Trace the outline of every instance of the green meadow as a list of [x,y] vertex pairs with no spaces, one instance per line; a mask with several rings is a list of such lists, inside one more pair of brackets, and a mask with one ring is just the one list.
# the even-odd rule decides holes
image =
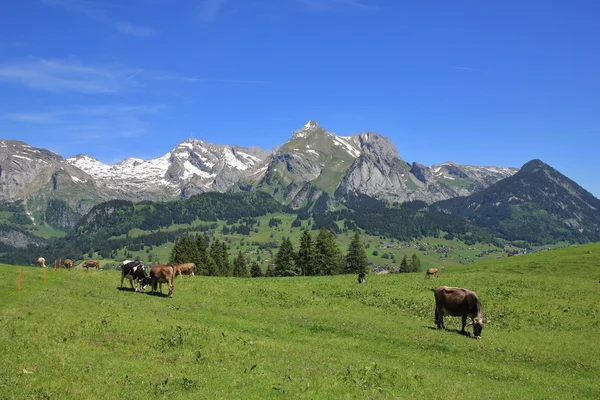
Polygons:
[[[447,267],[437,278],[425,279],[425,273],[368,275],[366,284],[358,285],[354,275],[326,277],[264,278],[249,279],[195,276],[176,280],[174,298],[119,289],[120,273],[108,270],[47,270],[46,285],[42,268],[0,265],[0,399],[15,399],[479,399],[600,399],[600,243]],[[460,318],[446,317],[446,331],[434,329],[434,302],[432,290],[436,285],[460,286],[478,291],[488,323],[479,340],[459,334]],[[17,292],[18,270],[22,270],[22,290]]]

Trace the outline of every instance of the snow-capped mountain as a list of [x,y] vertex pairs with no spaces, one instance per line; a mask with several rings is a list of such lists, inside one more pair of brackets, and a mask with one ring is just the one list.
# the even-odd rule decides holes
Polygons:
[[209,191],[224,191],[239,179],[247,170],[251,170],[267,156],[270,152],[257,148],[244,148],[236,146],[216,145],[194,139],[190,139],[180,143],[171,151],[156,159],[146,160],[135,158],[128,158],[115,165],[108,165],[86,155],[80,155],[67,159],[70,164],[84,171],[95,179],[99,186],[109,188],[133,199],[156,199],[157,194],[163,199],[186,198],[193,194]]

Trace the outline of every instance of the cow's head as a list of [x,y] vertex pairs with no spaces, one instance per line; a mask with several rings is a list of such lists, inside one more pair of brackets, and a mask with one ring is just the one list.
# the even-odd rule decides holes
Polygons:
[[139,280],[139,282],[141,287],[141,291],[145,291],[146,287],[151,283],[151,279],[148,277],[144,277]]
[[471,325],[473,326],[473,332],[475,337],[479,339],[481,336],[482,330],[486,322],[486,321],[484,317],[477,317],[467,324],[468,326]]

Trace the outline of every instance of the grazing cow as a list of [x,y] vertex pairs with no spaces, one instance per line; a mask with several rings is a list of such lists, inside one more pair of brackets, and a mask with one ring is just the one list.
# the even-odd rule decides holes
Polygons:
[[64,263],[66,268],[69,270],[72,268],[73,264],[72,260],[70,259],[66,259]]
[[182,264],[178,264],[174,266],[175,270],[175,275],[179,274],[180,278],[183,279],[181,274],[185,274],[191,276],[189,277],[194,277],[194,273],[195,265],[194,263],[186,263]]
[[41,267],[46,268],[45,262],[45,258],[43,257],[39,257],[37,260],[37,262],[40,266]]
[[[138,293],[138,286],[140,292],[144,291],[146,287],[150,281],[150,279],[146,273],[146,269],[144,265],[139,261],[132,261],[128,263],[123,265],[121,269],[121,288],[123,288],[123,281],[125,278],[129,279],[131,287]],[[135,281],[135,287],[133,286]]]
[[85,261],[82,265],[82,267],[87,269],[91,267],[92,268],[94,268],[99,269],[100,265],[99,261],[93,261],[89,260],[91,261]]
[[358,283],[361,284],[366,282],[366,277],[364,272],[362,272],[358,274]]
[[438,269],[436,268],[431,268],[427,269],[425,278],[427,278],[431,275],[435,276],[437,279],[438,275]]
[[162,283],[167,283],[169,290],[169,297],[173,297],[174,285],[175,269],[174,265],[170,264],[156,264],[151,267],[150,271],[150,275],[152,287],[152,293],[156,292],[157,284],[160,284],[160,291],[162,295]]
[[[454,287],[438,286],[434,290],[434,294],[436,306],[435,311],[435,321],[438,329],[445,329],[444,322],[444,316],[462,316],[462,326],[461,333],[465,335],[465,325],[472,325],[475,338],[481,338],[481,333],[485,323],[487,322],[484,317],[481,303],[476,293],[468,289]],[[473,319],[467,324],[467,317]]]

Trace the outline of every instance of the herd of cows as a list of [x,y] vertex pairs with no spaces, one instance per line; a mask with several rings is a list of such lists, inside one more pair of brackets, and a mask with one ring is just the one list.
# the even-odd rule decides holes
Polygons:
[[[444,286],[438,286],[433,289],[435,301],[435,323],[438,329],[445,329],[444,322],[444,316],[462,317],[462,323],[461,334],[466,335],[465,326],[473,326],[474,338],[481,338],[481,332],[487,321],[483,314],[481,302],[476,292],[463,288]],[[168,297],[173,297],[174,281],[178,273],[181,278],[184,274],[194,278],[195,263],[175,264],[157,264],[151,266],[148,273],[147,267],[140,261],[124,260],[121,265],[121,289],[125,278],[129,280],[131,287],[136,292],[143,292],[150,283],[152,289],[152,293],[156,292],[158,287],[162,295],[162,284],[166,283],[169,289]],[[80,265],[84,268],[94,268],[99,269],[99,261],[86,261]],[[431,276],[438,277],[438,269],[431,268],[426,271],[425,279]],[[361,273],[358,277],[358,283],[366,283],[365,274]],[[67,259],[64,266],[68,269],[72,268],[73,264],[71,260]],[[45,267],[45,258],[41,257],[37,259],[40,266]],[[467,318],[471,318],[471,322],[467,323]]]

